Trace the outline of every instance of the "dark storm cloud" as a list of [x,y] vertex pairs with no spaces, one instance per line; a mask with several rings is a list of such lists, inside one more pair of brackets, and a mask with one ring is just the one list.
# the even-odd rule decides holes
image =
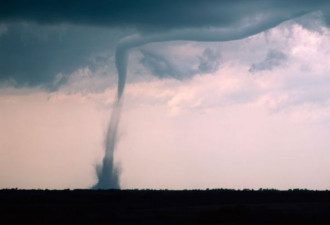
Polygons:
[[262,13],[279,13],[292,15],[292,13],[297,14],[305,13],[309,11],[321,8],[327,1],[317,0],[312,1],[308,0],[270,0],[266,1],[260,0],[252,0],[248,1],[244,0],[237,1],[227,0],[177,0],[173,1],[165,0],[141,0],[137,1],[125,0],[84,0],[86,1],[74,0],[67,1],[61,0],[1,0],[0,20],[5,21],[36,21],[42,23],[70,23],[115,26],[126,26],[137,27],[142,29],[147,28],[165,29],[172,28],[190,27],[211,26],[226,26],[233,25],[245,17]]
[[220,64],[220,55],[217,51],[213,51],[209,48],[206,48],[204,51],[202,56],[199,56],[200,64],[199,62],[198,71],[200,73],[208,73],[215,72],[218,68]]
[[153,74],[161,78],[168,77],[172,77],[177,78],[181,75],[182,76],[181,72],[176,69],[169,60],[165,57],[146,50],[141,50],[142,55],[143,53],[143,57],[140,61],[140,63],[150,70]]
[[102,64],[103,59],[98,56],[92,57],[92,55],[104,51],[110,51],[114,49],[114,44],[112,43],[121,38],[122,34],[120,32],[116,33],[108,29],[95,27],[65,26],[42,26],[34,24],[11,24],[6,26],[6,32],[0,36],[0,82],[10,79],[14,79],[17,86],[26,85],[32,86],[44,84],[52,88],[54,78],[58,73],[69,74],[78,68],[88,66],[92,69],[93,65]]
[[[161,78],[171,77],[180,80],[190,78],[196,74],[200,74],[213,72],[217,70],[219,66],[220,62],[220,55],[218,52],[214,51],[209,48],[206,48],[201,55],[196,57],[197,60],[187,60],[187,61],[183,59],[179,60],[175,55],[169,54],[164,55],[155,53],[156,52],[141,49],[140,51],[144,57],[140,61],[140,63],[150,70],[152,74]],[[189,58],[188,56],[184,58]]]
[[[46,84],[51,86],[55,76],[59,73],[68,74],[83,66],[94,66],[89,56],[105,49],[113,50],[120,37],[106,28],[115,27],[121,30],[129,26],[131,32],[137,29],[141,36],[136,40],[123,42],[117,53],[118,57],[126,55],[125,50],[152,42],[174,40],[222,41],[242,38],[270,28],[286,20],[320,8],[327,15],[327,8],[326,1],[293,0],[289,1],[279,0],[262,1],[258,0],[242,1],[220,0],[178,0],[174,1],[164,0],[142,0],[138,1],[120,0],[81,1],[75,0],[68,1],[56,0],[0,0],[0,21],[2,33],[0,37],[0,82],[12,79],[16,81],[18,86],[23,85],[35,85]],[[210,28],[237,29],[237,33],[225,32],[204,35],[204,31],[191,31],[201,28],[206,29]],[[176,72],[168,65],[165,72],[160,72],[159,76],[167,75],[173,76]],[[205,61],[200,67],[201,71],[207,69],[209,61]],[[68,28],[64,31],[56,28],[60,24],[76,24],[74,25],[60,25]],[[158,66],[161,59],[157,59],[158,65],[150,63],[150,70],[156,70],[151,66]],[[251,28],[239,30],[246,25]],[[164,65],[166,68],[166,60],[163,60]],[[94,25],[99,25],[97,29]],[[263,21],[267,21],[260,25]],[[255,24],[254,28],[251,24]]]
[[256,72],[260,71],[271,70],[276,67],[279,66],[286,61],[287,57],[283,52],[276,50],[269,50],[267,54],[265,59],[262,61],[261,62],[252,64],[249,70],[249,72],[253,73]]

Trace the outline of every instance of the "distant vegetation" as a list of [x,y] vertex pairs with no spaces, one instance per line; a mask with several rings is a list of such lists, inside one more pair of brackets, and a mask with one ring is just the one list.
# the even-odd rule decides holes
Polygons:
[[308,224],[327,224],[330,219],[330,191],[311,191],[303,189],[296,189],[285,191],[280,191],[272,189],[266,189],[252,190],[248,189],[240,190],[216,189],[212,190],[184,190],[180,191],[164,190],[46,190],[27,190],[5,189],[0,191],[0,224],[55,224],[156,224],[200,224],[204,225],[211,224],[249,224],[254,225],[277,224],[281,225]]

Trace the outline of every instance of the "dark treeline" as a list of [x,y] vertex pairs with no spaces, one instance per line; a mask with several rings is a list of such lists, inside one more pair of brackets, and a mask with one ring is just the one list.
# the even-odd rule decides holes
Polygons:
[[45,224],[181,224],[282,224],[330,224],[330,191],[320,191],[296,190],[282,191],[262,189],[257,191],[253,190],[241,190],[243,191],[221,189],[215,190],[185,190],[179,191],[157,190],[25,190],[7,189],[0,191],[0,224]]

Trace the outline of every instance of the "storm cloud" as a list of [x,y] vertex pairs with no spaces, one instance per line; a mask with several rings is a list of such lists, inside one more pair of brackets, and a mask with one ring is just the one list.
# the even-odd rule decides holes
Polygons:
[[[113,55],[114,43],[126,33],[100,27],[63,25],[40,25],[33,23],[14,23],[3,26],[3,33],[0,37],[0,82],[10,79],[14,80],[16,86],[29,86],[44,85],[51,89],[55,89],[57,86],[66,81],[66,76],[72,73],[78,68],[88,66],[93,70],[97,65],[108,63],[107,59]],[[59,73],[63,75],[62,80],[54,80]]]
[[321,0],[317,0],[312,2],[307,0],[294,0],[290,1],[280,0],[263,1],[257,0],[244,1],[216,0],[197,1],[183,0],[173,1],[161,0],[157,1],[149,0],[136,1],[122,0],[111,0],[95,1],[89,0],[83,1],[74,0],[68,1],[58,0],[49,0],[45,1],[39,0],[13,0],[9,1],[3,0],[1,5],[0,14],[0,20],[7,21],[34,21],[42,23],[69,23],[114,26],[126,26],[135,27],[141,29],[164,29],[211,26],[232,26],[251,16],[259,16],[262,14],[281,14],[290,17],[294,16],[314,10],[323,9],[327,1]]
[[[45,85],[54,90],[59,83],[53,84],[56,75],[60,73],[67,75],[84,66],[88,66],[92,69],[95,64],[90,55],[96,55],[103,51],[113,51],[120,40],[135,33],[135,37],[125,38],[118,49],[122,51],[148,43],[173,40],[213,41],[223,41],[243,38],[273,27],[286,20],[320,9],[326,21],[329,20],[328,14],[329,5],[327,1],[316,0],[312,2],[307,0],[297,1],[272,0],[268,1],[253,0],[247,1],[236,1],[222,0],[190,1],[186,0],[170,1],[161,0],[156,2],[151,0],[133,1],[124,0],[98,1],[61,1],[49,0],[45,1],[37,0],[14,0],[10,1],[2,0],[0,11],[0,82],[13,80],[17,86],[26,86]],[[65,76],[62,82],[66,81]],[[171,74],[170,70],[167,74]]]
[[284,63],[287,58],[285,54],[285,53],[282,52],[277,50],[269,50],[265,59],[262,61],[261,62],[252,64],[249,70],[252,73],[260,71],[269,70],[271,70],[276,67],[279,66],[283,63]]
[[[143,57],[140,61],[140,63],[150,70],[152,74],[160,78],[174,78],[180,80],[186,79],[191,77],[197,74],[201,74],[215,72],[219,67],[221,58],[220,53],[216,51],[209,48],[205,48],[201,55],[195,57],[191,60],[188,59],[187,62],[176,54],[176,55],[171,54],[168,57],[168,53],[163,54],[151,51],[145,50],[141,50]],[[184,56],[182,57],[189,58]],[[177,59],[180,58],[180,60]]]

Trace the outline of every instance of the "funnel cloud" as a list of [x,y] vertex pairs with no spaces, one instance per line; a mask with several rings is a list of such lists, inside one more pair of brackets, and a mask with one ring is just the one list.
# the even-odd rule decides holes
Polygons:
[[114,164],[114,153],[116,142],[117,135],[118,125],[120,118],[121,104],[120,100],[115,103],[106,135],[105,146],[105,155],[103,159],[102,165],[100,165],[97,169],[98,183],[92,188],[97,189],[119,189],[119,174],[118,170]]
[[116,50],[116,56],[115,61],[118,74],[118,79],[117,98],[106,138],[106,151],[101,168],[98,172],[98,182],[95,188],[119,188],[118,177],[119,176],[113,162],[113,158],[116,142],[116,137],[120,114],[122,97],[125,87],[127,72],[127,65],[129,50],[149,43],[172,41],[186,41],[209,42],[226,41],[242,39],[274,27],[287,19],[287,16],[270,16],[259,21],[259,20],[249,24],[242,23],[239,27],[235,27],[223,29],[192,29],[169,32],[164,34],[147,36],[137,35],[128,37],[119,44]]

